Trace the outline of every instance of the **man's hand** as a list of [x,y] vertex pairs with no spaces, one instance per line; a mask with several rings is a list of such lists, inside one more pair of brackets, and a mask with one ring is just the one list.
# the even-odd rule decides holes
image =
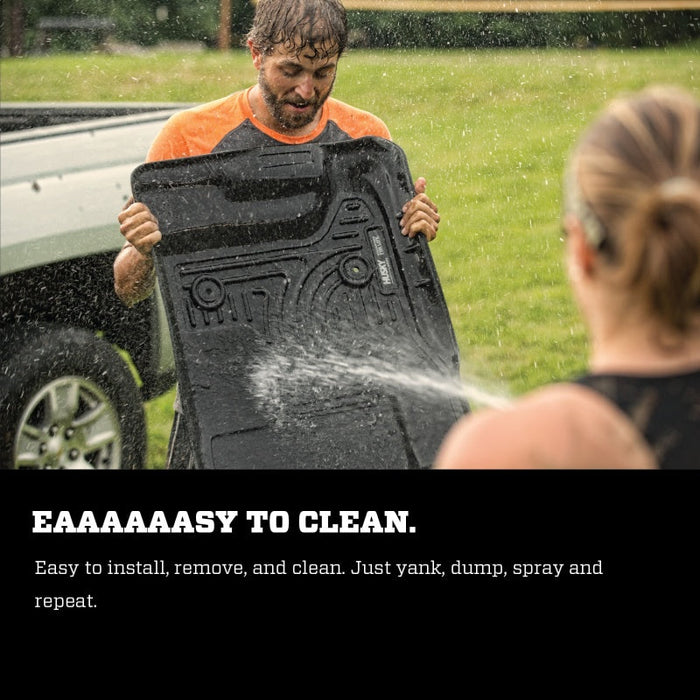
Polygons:
[[144,257],[150,257],[152,249],[162,238],[157,219],[145,204],[133,201],[132,196],[118,216],[121,233],[132,246]]
[[403,214],[400,223],[402,234],[412,238],[419,233],[423,233],[429,242],[436,238],[440,217],[436,206],[425,193],[427,184],[425,178],[417,178],[415,185],[416,196],[404,205],[402,210]]

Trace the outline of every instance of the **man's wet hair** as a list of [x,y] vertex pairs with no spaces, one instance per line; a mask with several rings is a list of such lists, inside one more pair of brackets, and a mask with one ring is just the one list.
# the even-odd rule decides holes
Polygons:
[[339,0],[258,0],[253,25],[247,36],[257,50],[263,53],[270,53],[278,46],[317,58],[341,57],[347,45],[347,18],[345,9]]

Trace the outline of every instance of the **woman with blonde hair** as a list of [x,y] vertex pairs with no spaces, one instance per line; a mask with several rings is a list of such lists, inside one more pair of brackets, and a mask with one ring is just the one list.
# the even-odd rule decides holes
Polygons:
[[588,129],[573,152],[565,182],[566,261],[570,283],[591,337],[590,373],[574,381],[547,386],[518,399],[505,409],[477,411],[461,420],[447,436],[435,462],[438,468],[700,468],[700,103],[686,91],[669,87],[657,87],[614,101]]

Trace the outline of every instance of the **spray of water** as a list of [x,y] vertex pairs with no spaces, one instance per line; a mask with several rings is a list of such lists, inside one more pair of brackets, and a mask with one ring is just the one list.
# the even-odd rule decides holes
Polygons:
[[322,342],[304,343],[287,340],[283,345],[268,349],[260,355],[251,370],[251,388],[260,405],[278,417],[284,414],[285,401],[294,396],[296,405],[321,401],[331,395],[363,390],[414,396],[435,403],[452,400],[464,402],[473,408],[480,406],[502,408],[511,402],[507,396],[490,392],[473,383],[468,383],[448,372],[442,372],[420,363],[414,349],[392,343],[380,350],[364,348],[362,352],[350,342],[340,351],[336,343]]

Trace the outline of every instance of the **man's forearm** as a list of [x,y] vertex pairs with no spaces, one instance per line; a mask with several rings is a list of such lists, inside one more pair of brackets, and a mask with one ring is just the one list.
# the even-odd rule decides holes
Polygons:
[[124,247],[115,260],[114,269],[115,292],[125,305],[130,307],[148,297],[152,292],[155,286],[156,279],[154,262],[151,255],[143,255],[130,245]]

